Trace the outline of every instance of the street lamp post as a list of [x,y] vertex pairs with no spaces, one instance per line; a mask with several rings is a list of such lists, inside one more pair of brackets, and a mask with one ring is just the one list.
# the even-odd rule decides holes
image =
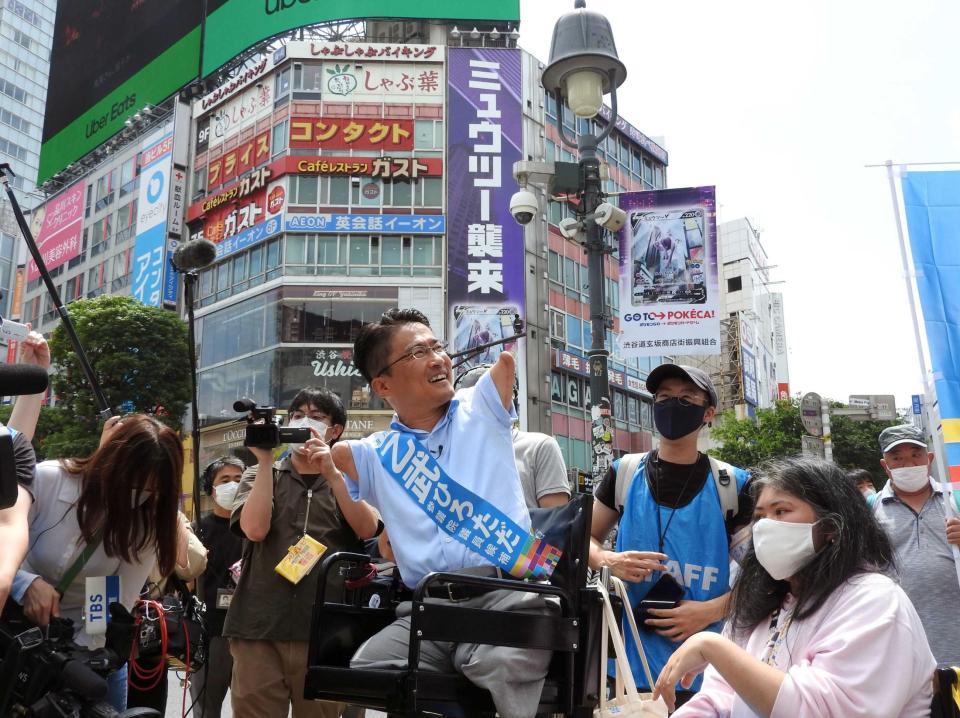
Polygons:
[[[549,63],[542,74],[542,84],[557,100],[557,128],[563,144],[577,150],[579,160],[578,219],[585,233],[589,284],[591,332],[592,340],[588,354],[591,405],[592,475],[595,483],[604,476],[612,460],[612,428],[606,335],[612,319],[606,314],[604,257],[612,251],[604,239],[604,230],[596,212],[604,198],[597,148],[610,134],[617,120],[617,89],[626,79],[626,68],[618,58],[609,21],[603,15],[586,10],[585,0],[576,0],[574,11],[563,15],[555,24]],[[593,118],[600,112],[604,93],[611,95],[611,117],[601,134],[580,133],[575,141],[567,136],[562,120],[562,106],[565,99],[577,117]],[[615,224],[605,223],[606,228],[614,228]]]

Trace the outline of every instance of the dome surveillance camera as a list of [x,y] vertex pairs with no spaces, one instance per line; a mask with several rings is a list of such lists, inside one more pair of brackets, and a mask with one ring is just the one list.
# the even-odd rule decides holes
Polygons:
[[595,222],[602,227],[612,232],[617,232],[622,228],[626,221],[626,213],[621,209],[607,202],[602,202],[596,209],[594,216]]
[[524,225],[529,224],[537,213],[539,209],[537,197],[525,187],[512,195],[510,203],[510,213],[519,224]]

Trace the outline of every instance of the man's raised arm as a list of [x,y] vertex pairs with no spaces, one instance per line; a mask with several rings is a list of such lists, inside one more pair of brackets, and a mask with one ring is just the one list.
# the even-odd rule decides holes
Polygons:
[[501,352],[496,362],[490,370],[491,377],[496,387],[502,401],[504,408],[509,411],[513,405],[513,392],[516,372],[515,365],[515,360],[512,354],[508,352]]

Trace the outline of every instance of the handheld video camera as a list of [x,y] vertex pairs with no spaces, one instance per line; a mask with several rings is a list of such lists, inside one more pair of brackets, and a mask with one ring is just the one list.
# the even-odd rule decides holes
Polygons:
[[[123,628],[118,635],[108,635],[108,647],[92,650],[84,648],[73,642],[74,630],[72,620],[53,618],[46,634],[20,616],[5,612],[5,620],[0,621],[0,714],[41,718],[67,716],[78,716],[82,718],[132,718],[136,716],[151,716],[159,718],[159,713],[150,709],[136,708],[118,714],[106,700],[108,690],[106,676],[123,666],[125,660],[119,656],[129,654],[129,637]],[[111,614],[116,606],[122,615],[116,614],[117,624],[128,618],[126,630],[133,627],[132,617],[118,604],[111,604]]]
[[258,407],[254,401],[245,398],[235,402],[233,406],[235,411],[248,413],[247,424],[244,441],[244,445],[250,447],[271,449],[287,443],[305,443],[313,436],[309,428],[299,428],[281,427],[277,417],[275,407]]

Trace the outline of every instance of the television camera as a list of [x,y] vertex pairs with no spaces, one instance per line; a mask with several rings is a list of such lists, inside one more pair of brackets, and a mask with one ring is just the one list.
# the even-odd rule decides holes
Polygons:
[[119,713],[106,700],[108,691],[107,676],[124,665],[121,655],[127,655],[133,630],[133,618],[120,604],[110,604],[113,617],[107,639],[108,647],[90,650],[73,642],[74,630],[71,619],[54,618],[45,630],[35,626],[21,616],[6,612],[0,623],[0,715],[36,718],[61,718],[67,716],[81,718],[161,718],[153,709],[135,708]]
[[304,443],[312,437],[310,429],[305,427],[301,428],[282,427],[276,415],[275,407],[261,407],[251,400],[245,398],[235,402],[233,406],[235,411],[247,413],[247,422],[244,441],[244,446],[259,448],[274,448],[286,443]]

